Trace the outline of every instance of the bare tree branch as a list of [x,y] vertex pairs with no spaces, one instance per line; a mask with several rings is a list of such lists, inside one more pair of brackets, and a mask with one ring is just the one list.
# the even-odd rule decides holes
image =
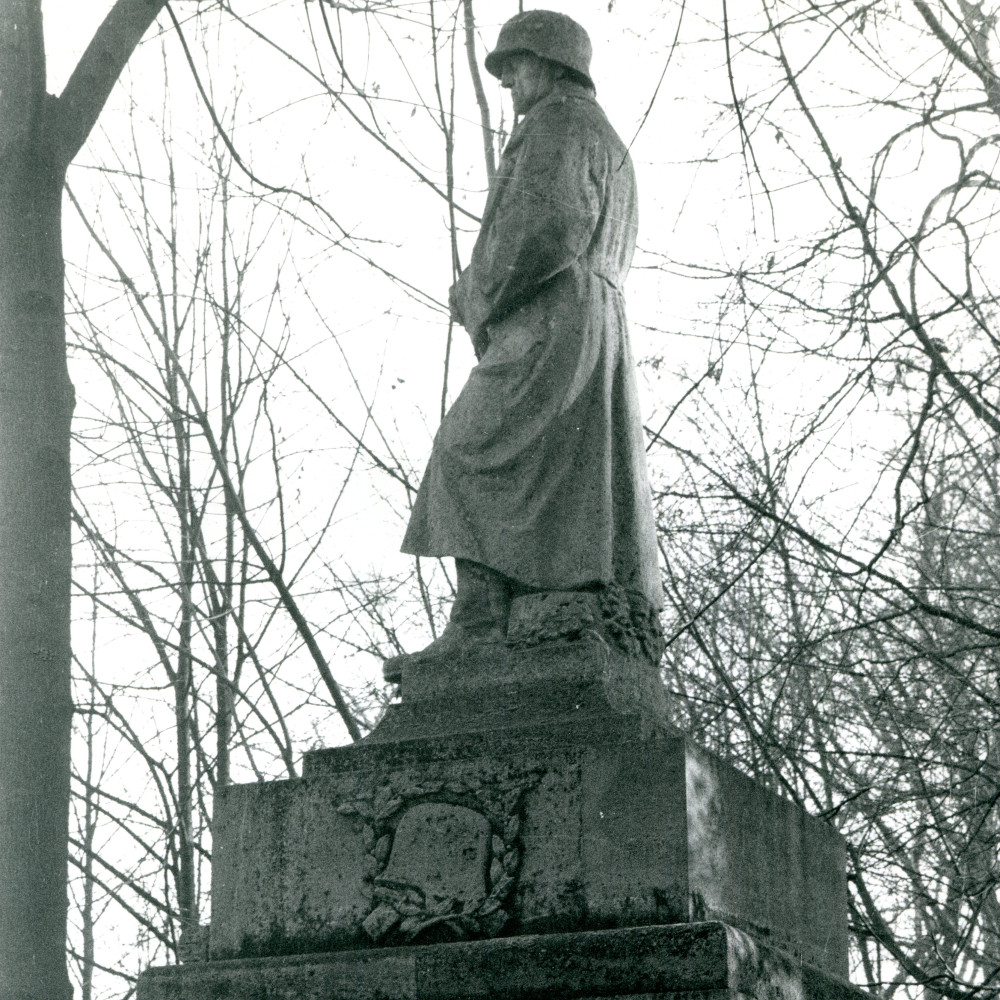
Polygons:
[[68,166],[85,142],[132,53],[165,5],[168,0],[118,0],[95,33],[59,98],[58,126],[63,163]]

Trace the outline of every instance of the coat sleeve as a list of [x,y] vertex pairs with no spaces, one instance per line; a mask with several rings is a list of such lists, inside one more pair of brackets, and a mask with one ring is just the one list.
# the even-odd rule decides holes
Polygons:
[[523,123],[530,127],[518,147],[510,174],[503,180],[495,210],[479,237],[469,265],[455,287],[455,300],[462,320],[479,354],[485,347],[484,328],[530,300],[543,284],[583,256],[598,225],[603,201],[605,154],[599,137],[579,116],[571,114],[559,103],[545,108],[535,121]]

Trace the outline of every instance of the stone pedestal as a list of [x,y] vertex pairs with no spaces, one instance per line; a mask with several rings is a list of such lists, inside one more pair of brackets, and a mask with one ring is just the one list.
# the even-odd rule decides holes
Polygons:
[[215,997],[440,997],[701,995],[788,998],[847,996],[847,909],[843,842],[832,829],[689,742],[667,723],[662,685],[650,664],[596,630],[535,643],[479,648],[448,661],[411,665],[403,676],[402,703],[392,706],[373,734],[357,745],[308,753],[302,779],[231,787],[216,794],[209,961],[147,972],[140,981],[139,1000]]
[[788,956],[725,924],[712,922],[485,940],[460,943],[346,951],[284,957],[213,962],[149,970],[140,978],[138,1000],[427,1000],[538,1000],[556,997],[567,1000],[601,997],[676,1000],[864,1000],[868,995],[827,974],[792,961]]

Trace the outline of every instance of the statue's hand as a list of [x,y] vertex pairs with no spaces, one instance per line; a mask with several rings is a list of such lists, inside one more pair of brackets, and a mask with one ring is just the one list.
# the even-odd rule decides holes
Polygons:
[[449,305],[450,315],[453,320],[463,326],[465,326],[464,318],[460,309],[458,293],[461,277],[459,281],[452,285],[449,291],[448,301]]
[[478,360],[485,354],[488,344],[488,334],[485,321],[486,314],[482,297],[475,294],[475,289],[468,287],[469,269],[460,273],[457,281],[450,287],[448,300],[451,319],[465,327],[470,336]]
[[479,327],[469,332],[477,360],[482,360],[489,345],[489,339],[487,327]]

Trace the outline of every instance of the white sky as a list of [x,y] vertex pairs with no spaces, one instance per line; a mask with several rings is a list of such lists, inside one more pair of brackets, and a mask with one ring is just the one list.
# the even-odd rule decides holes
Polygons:
[[[724,262],[734,265],[763,251],[773,238],[762,199],[755,233],[732,118],[720,109],[730,99],[720,46],[694,45],[677,52],[633,148],[640,189],[640,247],[694,264]],[[378,252],[399,272],[443,301],[449,279],[443,210],[387,158],[374,155],[372,143],[325,121],[321,108],[304,99],[299,110],[280,111],[254,127],[251,120],[288,103],[287,86],[304,87],[299,74],[255,51],[252,64],[238,63],[240,53],[217,54],[212,81],[224,92],[229,57],[242,76],[247,123],[235,131],[237,143],[264,177],[285,184],[297,154],[309,162],[311,182],[349,230],[388,241]],[[357,264],[341,255],[334,268],[318,249],[300,254],[295,265],[312,280],[323,317],[333,317],[368,392],[395,386],[394,407],[408,426],[408,456],[419,466],[434,430],[443,344],[442,328],[432,313],[401,309],[381,285],[367,284]],[[679,372],[701,373],[716,354],[707,332],[719,307],[714,290],[696,275],[652,269],[653,259],[639,255],[627,288],[636,357],[663,356],[665,364],[658,372],[643,371],[648,415],[653,425],[684,389]],[[550,5],[581,20],[592,34],[598,97],[626,142],[636,134],[660,78],[676,26],[676,7],[653,1],[609,4],[606,0],[552,0]],[[57,93],[111,2],[43,0],[49,55],[49,87]],[[777,411],[808,412],[808,397],[817,393],[813,372],[800,357],[770,369],[771,404]],[[822,107],[832,140],[845,157],[878,143],[885,126],[874,114],[861,121]],[[813,188],[780,192],[776,220],[779,240],[810,226],[828,212]],[[476,213],[485,197],[473,123],[459,139],[459,197]],[[393,120],[400,141],[432,171],[439,170],[440,157],[433,132],[420,114]],[[353,558],[399,566],[395,535],[356,530],[343,536]],[[379,59],[376,39],[370,64],[356,59],[352,68],[390,93],[406,92],[400,72]],[[925,197],[935,151],[924,149],[919,174],[904,157],[897,172],[911,177],[897,188],[902,201]],[[482,38],[490,45],[500,24],[518,8],[511,0],[480,0],[477,8]],[[758,148],[770,158],[776,183],[798,168],[763,129]],[[157,63],[156,45],[147,43],[125,80],[138,94]],[[295,1],[255,0],[240,9],[263,12],[278,31]],[[458,330],[449,389],[453,397],[473,356]],[[121,92],[111,101],[100,127],[110,133],[125,126],[128,109]],[[189,119],[202,113],[196,100],[177,104],[176,142],[184,144]],[[510,109],[495,80],[483,74],[497,124],[501,107]],[[689,3],[684,37],[697,40],[702,30],[697,9]],[[830,93],[831,105],[860,82],[845,79],[843,92]],[[474,233],[470,224],[459,251],[466,259]],[[750,417],[737,408],[726,419],[741,421]],[[182,16],[196,8],[179,2],[174,6]],[[751,91],[750,81],[737,80],[740,94]],[[81,184],[87,173],[78,169],[70,181]],[[475,122],[466,94],[465,115]]]
[[[732,117],[720,116],[720,105],[730,100],[720,47],[703,45],[677,51],[653,107],[643,123],[676,30],[676,9],[656,1],[610,4],[605,0],[552,0],[550,6],[580,19],[592,35],[598,98],[627,143],[643,124],[633,148],[640,189],[640,247],[695,263],[723,260],[735,264],[759,251],[746,199],[744,165],[734,150]],[[305,99],[297,109],[284,110],[292,86],[309,98],[302,76],[257,48],[250,64],[238,63],[241,52],[213,52],[212,82],[224,95],[230,57],[241,77],[246,125],[235,130],[236,142],[261,175],[275,183],[297,183],[298,157],[309,164],[310,184],[348,230],[388,242],[377,253],[404,277],[444,301],[449,277],[443,208],[367,140],[326,119],[324,107]],[[294,265],[308,276],[322,316],[334,324],[369,395],[394,387],[393,407],[406,426],[405,446],[412,463],[421,465],[435,427],[444,333],[433,314],[400,305],[353,260],[340,255],[333,266],[317,245],[314,258],[304,243]],[[639,254],[627,289],[636,357],[663,356],[665,364],[657,373],[643,371],[647,415],[654,425],[684,389],[681,371],[699,375],[716,353],[705,332],[719,306],[703,280],[647,267],[656,262]],[[58,92],[111,3],[43,0],[49,57],[49,88]],[[393,570],[402,565],[396,528],[375,533],[365,527],[366,501],[357,499],[355,530],[341,533],[344,557]],[[146,42],[99,124],[109,134],[128,134],[125,87],[130,86],[142,105],[142,89],[159,71],[158,45]],[[466,93],[467,137],[459,134],[459,157],[470,169],[458,172],[459,198],[478,213],[485,197],[473,108]],[[773,406],[793,411],[815,389],[801,359],[772,369]],[[439,173],[440,149],[422,114],[393,120],[398,136],[419,162]],[[351,69],[389,93],[406,93],[406,82],[388,60],[381,60],[375,38],[370,63],[356,57]],[[501,23],[517,9],[517,3],[481,0],[477,7],[482,38],[490,46]],[[784,194],[778,216],[779,236],[827,208]],[[184,104],[178,97],[173,135],[180,146],[196,140],[191,118],[203,114],[195,98]],[[294,20],[281,13],[300,0],[257,0],[239,9],[263,14],[276,32]],[[449,389],[452,399],[473,359],[462,330],[458,330]],[[510,106],[495,80],[483,74],[497,124],[502,106],[509,124]],[[85,184],[89,151],[84,149],[70,184]],[[687,13],[686,37],[697,38],[701,29],[696,10]],[[466,260],[475,231],[471,224],[461,240],[461,259]],[[762,242],[771,239],[768,221],[759,219]],[[299,343],[319,336],[298,326]],[[854,139],[863,140],[863,124],[851,122]],[[174,7],[181,16],[196,8],[178,1]],[[273,107],[276,113],[255,126],[250,123]],[[178,56],[175,80],[187,76]],[[736,410],[728,419],[750,419]]]
[[[776,184],[776,240],[764,215],[755,233],[731,114],[720,109],[731,100],[719,45],[693,46],[678,52],[633,149],[641,198],[640,253],[627,290],[636,356],[664,358],[662,369],[641,371],[649,420],[655,427],[684,389],[683,371],[698,375],[719,352],[709,332],[726,307],[715,288],[689,269],[670,274],[652,267],[657,252],[694,264],[724,261],[735,265],[800,232],[806,240],[828,211],[815,186],[777,190],[801,168],[767,128],[758,136]],[[301,77],[256,48],[249,63],[232,51],[214,53],[213,79],[226,105],[227,63],[240,71],[244,90],[235,140],[260,172],[275,183],[299,183],[306,168],[318,196],[353,233],[386,240],[377,253],[408,279],[443,300],[450,274],[443,208],[402,171],[310,97]],[[398,442],[416,468],[423,464],[436,423],[444,329],[435,314],[412,306],[364,267],[318,238],[299,238],[294,266],[303,276],[330,331],[304,309],[295,314],[294,343],[321,369],[338,370],[333,337],[349,356],[365,393],[398,420]],[[549,5],[581,20],[593,36],[598,97],[623,139],[632,140],[657,86],[676,25],[676,8],[656,0],[550,0]],[[817,499],[850,512],[869,488],[865,449],[878,442],[890,419],[863,409],[820,461],[805,502]],[[324,558],[345,560],[356,568],[401,572],[408,560],[397,553],[403,523],[390,523],[368,493],[349,495]],[[109,0],[43,0],[51,91],[58,93],[110,4]],[[778,437],[792,420],[810,415],[810,401],[821,397],[821,363],[775,352],[760,386]],[[861,120],[836,106],[869,81],[847,75],[818,107],[838,154],[858,158],[880,142],[887,120],[872,113]],[[304,405],[292,403],[284,431],[303,453],[314,447],[327,464],[305,464],[293,487],[306,509],[336,487],[338,456],[323,454]],[[925,200],[941,173],[949,169],[947,148],[902,149],[891,165],[901,210]],[[100,127],[128,158],[128,85],[141,100],[144,87],[159,88],[158,46],[146,44],[110,103]],[[739,344],[730,354],[718,398],[718,424],[753,446],[752,410],[735,372],[746,373],[750,352]],[[396,138],[433,171],[440,172],[440,151],[425,119],[401,113],[391,120]],[[484,195],[477,137],[473,126],[460,136],[459,193],[472,212],[481,210]],[[187,83],[178,83],[173,135],[177,148],[193,152],[206,133],[201,110]],[[99,135],[71,174],[71,184],[93,198],[95,216],[110,227],[115,206],[86,167],[110,141]],[[405,79],[388,61],[356,59],[351,67],[389,94],[405,92]],[[518,5],[510,0],[478,0],[479,27],[487,44]],[[330,376],[330,398],[360,426],[364,408],[345,385]],[[453,397],[473,357],[458,330],[450,389]],[[282,9],[302,1],[242,0],[241,10],[266,12],[279,27]],[[108,642],[124,671],[149,658],[146,651]],[[78,226],[67,224],[67,255],[79,268],[84,252]],[[493,109],[510,108],[494,80],[483,74]],[[671,433],[696,444],[705,427],[684,427],[678,419]],[[688,3],[687,38],[699,37],[699,4]],[[360,656],[351,679],[374,676],[378,665]],[[283,110],[292,85],[302,91],[298,109]],[[328,743],[343,738],[331,725],[319,733]],[[121,510],[121,530],[142,532]],[[923,53],[914,54],[914,75],[925,71]],[[467,259],[473,234],[470,226],[460,250]],[[195,5],[175,0],[179,15],[195,11]],[[151,173],[162,167],[155,149],[149,155]],[[180,81],[186,73],[179,60],[171,67]],[[750,93],[752,81],[740,79],[739,93]],[[466,93],[465,114],[474,121]],[[140,260],[134,275],[145,280]],[[801,329],[806,345],[813,331]]]

